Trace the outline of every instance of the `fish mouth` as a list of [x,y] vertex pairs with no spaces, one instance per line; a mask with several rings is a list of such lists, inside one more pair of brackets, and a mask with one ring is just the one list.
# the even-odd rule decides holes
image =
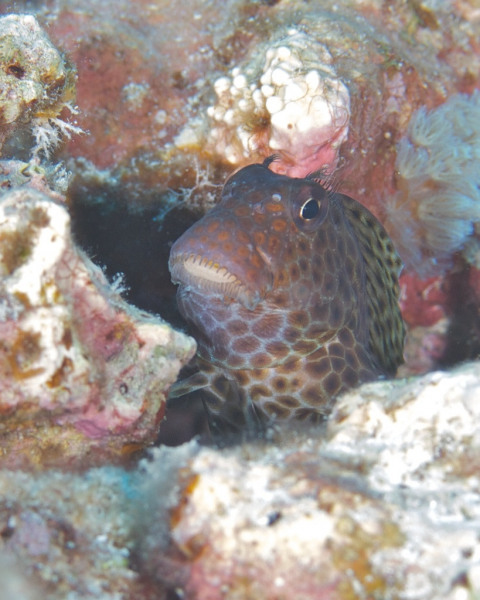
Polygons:
[[225,299],[229,298],[238,301],[248,309],[253,310],[260,300],[260,294],[253,291],[235,275],[226,268],[215,261],[198,254],[190,254],[188,255],[180,255],[172,258],[169,265],[173,282],[195,289],[206,294],[213,294],[221,296]]

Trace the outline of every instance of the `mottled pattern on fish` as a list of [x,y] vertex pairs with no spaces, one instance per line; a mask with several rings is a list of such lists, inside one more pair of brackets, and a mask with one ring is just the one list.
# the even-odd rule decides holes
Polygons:
[[182,235],[171,248],[170,267],[173,281],[179,284],[178,305],[198,342],[197,373],[173,387],[173,397],[202,387],[206,405],[213,415],[234,426],[261,420],[297,418],[318,421],[328,413],[333,400],[341,391],[381,376],[394,374],[403,357],[404,327],[398,305],[400,261],[384,228],[368,210],[351,198],[325,189],[315,178],[298,179],[276,174],[268,168],[271,159],[243,168],[226,181],[220,203]]

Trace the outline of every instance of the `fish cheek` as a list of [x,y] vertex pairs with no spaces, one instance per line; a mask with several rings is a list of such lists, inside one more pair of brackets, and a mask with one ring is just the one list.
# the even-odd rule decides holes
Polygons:
[[341,378],[337,372],[331,372],[322,382],[322,386],[329,397],[335,396],[340,390],[342,386]]
[[232,345],[232,350],[236,353],[243,355],[249,355],[257,351],[260,347],[260,343],[257,337],[250,335],[244,335],[246,336],[239,337],[233,340]]
[[343,323],[345,319],[345,312],[343,303],[341,299],[336,300],[338,301],[332,302],[330,307],[329,316],[329,324],[331,328],[336,330],[340,328]]
[[217,360],[223,361],[227,359],[228,354],[228,350],[230,338],[227,331],[219,327],[215,327],[209,334],[209,345],[211,349],[212,349]]
[[319,299],[313,306],[311,311],[312,321],[318,324],[327,324],[329,315],[329,303],[324,302]]

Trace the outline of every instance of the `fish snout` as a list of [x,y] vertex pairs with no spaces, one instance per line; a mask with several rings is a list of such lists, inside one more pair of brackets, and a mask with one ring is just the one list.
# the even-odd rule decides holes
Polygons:
[[272,288],[273,276],[270,266],[247,235],[233,223],[223,223],[222,226],[212,227],[213,222],[207,215],[188,230],[173,244],[168,262],[173,282],[199,292],[207,297],[211,295],[237,301],[252,311]]

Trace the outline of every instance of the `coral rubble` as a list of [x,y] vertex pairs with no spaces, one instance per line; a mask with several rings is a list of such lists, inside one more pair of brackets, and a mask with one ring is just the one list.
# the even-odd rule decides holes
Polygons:
[[43,467],[81,461],[90,455],[90,464],[120,455],[153,440],[164,411],[165,394],[183,364],[189,360],[196,349],[193,340],[175,331],[162,321],[139,311],[125,303],[99,270],[72,243],[69,216],[60,196],[26,185],[4,192],[0,197],[0,309],[0,328],[2,340],[0,351],[0,410],[2,414],[2,465]]
[[263,440],[247,441],[224,449],[204,448],[193,442],[174,448],[158,448],[134,470],[104,467],[77,474],[53,471],[31,474],[0,469],[0,568],[3,589],[18,589],[29,600],[48,596],[52,600],[72,597],[138,600],[162,600],[173,597],[194,600],[228,600],[331,599],[466,600],[479,594],[480,481],[479,477],[480,419],[477,396],[480,391],[479,364],[470,363],[448,374],[437,372],[407,381],[370,383],[342,397],[326,430],[273,431]]

